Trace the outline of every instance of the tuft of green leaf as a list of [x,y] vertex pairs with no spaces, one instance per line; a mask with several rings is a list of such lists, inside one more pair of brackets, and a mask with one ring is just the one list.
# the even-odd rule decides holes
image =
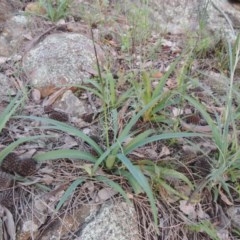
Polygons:
[[158,221],[158,210],[156,205],[156,201],[152,190],[147,179],[141,171],[140,169],[133,165],[129,159],[123,154],[118,154],[117,156],[127,168],[132,175],[136,180],[138,183],[142,188],[147,195],[150,203],[153,215],[154,221],[157,227]]

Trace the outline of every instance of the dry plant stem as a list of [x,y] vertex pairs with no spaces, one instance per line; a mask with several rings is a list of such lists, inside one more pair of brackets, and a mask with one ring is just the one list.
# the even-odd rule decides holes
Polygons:
[[[233,60],[234,60],[234,61],[231,73],[230,74],[230,90],[228,98],[228,102],[229,104],[232,103],[232,97],[233,89],[233,85],[235,70],[236,70],[239,58],[240,50],[240,42],[238,38],[237,39],[237,44],[236,53],[233,53],[235,56]],[[227,113],[229,113],[228,111]],[[230,109],[229,110],[230,112]]]
[[[104,83],[101,73],[100,66],[97,53],[94,37],[93,30],[91,27],[91,35],[93,43],[94,51],[96,59],[97,66],[99,78],[101,86],[102,90],[101,88],[103,98],[104,98],[105,94],[104,87]],[[104,99],[102,100],[103,106],[104,115],[105,131],[106,139],[106,143],[107,149],[109,146],[109,140],[108,131],[109,133],[108,124],[107,111],[107,107],[105,102]]]
[[[237,44],[236,48],[236,52],[233,52],[232,54],[233,58],[231,62],[230,60],[230,64],[232,64],[232,66],[230,66],[231,71],[230,72],[230,83],[228,96],[227,107],[225,119],[225,121],[231,123],[232,120],[233,122],[232,115],[232,106],[233,90],[234,86],[233,85],[234,80],[234,76],[237,66],[239,60],[240,48],[240,44],[239,35],[236,40],[236,44]],[[237,137],[235,133],[235,141],[237,144]],[[226,136],[227,138],[227,135],[228,131],[227,131]],[[234,128],[234,124],[232,124],[233,126]],[[236,129],[234,129],[235,131],[236,133]]]

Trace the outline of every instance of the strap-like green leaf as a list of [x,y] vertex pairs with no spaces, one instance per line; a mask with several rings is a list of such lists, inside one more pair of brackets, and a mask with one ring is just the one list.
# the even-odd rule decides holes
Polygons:
[[122,169],[119,169],[115,172],[114,173],[118,175],[126,178],[128,182],[131,186],[133,189],[134,193],[138,195],[139,194],[144,192],[143,190],[137,181],[133,176],[132,174],[127,171],[126,171]]
[[43,135],[39,135],[37,136],[33,136],[29,137],[21,138],[15,141],[10,144],[0,152],[0,163],[1,163],[3,159],[17,147],[21,144],[25,142],[27,142],[31,141],[41,138],[53,137],[51,136]]
[[81,131],[65,123],[50,119],[40,117],[30,116],[18,116],[15,118],[21,118],[34,120],[43,122],[51,125],[46,126],[43,128],[48,129],[53,129],[60,130],[67,133],[78,137],[86,142],[100,155],[103,153],[102,149],[98,146],[99,145],[88,136]]
[[129,171],[146,193],[148,197],[151,207],[154,219],[155,224],[157,225],[158,221],[158,211],[156,206],[155,199],[153,194],[152,189],[149,184],[147,179],[141,171],[140,169],[133,165],[129,159],[123,154],[118,154],[117,156],[128,169]]
[[0,116],[0,133],[5,126],[7,122],[11,117],[19,106],[21,104],[24,102],[25,98],[23,96],[20,100],[20,97],[21,93],[19,92],[11,101],[8,105],[3,111]]
[[133,145],[132,143],[131,146],[127,146],[127,147],[125,150],[125,154],[127,154],[131,152],[137,148],[147,144],[161,140],[172,139],[188,137],[200,137],[207,136],[206,134],[194,133],[180,132],[176,132],[178,133],[166,133],[158,135],[155,135],[144,139],[138,140],[140,141],[135,141]]
[[84,178],[80,178],[76,180],[68,187],[68,188],[61,198],[56,207],[56,210],[57,212],[68,198],[80,184],[82,184],[85,180]]
[[89,153],[83,151],[70,149],[58,149],[60,150],[55,150],[44,153],[41,153],[35,156],[34,159],[40,162],[41,161],[53,160],[61,158],[68,158],[80,160],[84,160],[89,161],[95,163],[97,159],[92,155]]
[[128,203],[132,203],[131,202],[128,197],[126,193],[121,186],[117,183],[113,181],[105,176],[101,176],[100,175],[96,176],[96,178],[97,180],[105,183],[111,187],[114,189],[112,190],[116,190],[115,191],[120,193]]

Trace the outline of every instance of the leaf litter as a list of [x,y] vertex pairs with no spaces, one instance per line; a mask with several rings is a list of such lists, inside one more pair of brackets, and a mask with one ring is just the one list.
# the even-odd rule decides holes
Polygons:
[[[37,235],[42,236],[53,226],[61,225],[62,231],[61,239],[70,239],[74,236],[81,224],[75,222],[72,216],[82,211],[82,207],[98,196],[98,204],[116,197],[116,193],[110,188],[104,184],[95,182],[90,179],[74,190],[73,194],[64,204],[62,209],[57,214],[54,210],[70,183],[79,178],[88,177],[81,161],[70,159],[62,159],[59,155],[59,160],[43,162],[38,172],[29,179],[29,184],[20,184],[22,198],[20,204],[23,215],[15,215],[22,218],[23,229],[28,233],[28,237],[34,236],[37,240]],[[189,233],[187,229],[190,225],[188,220],[195,220],[197,224],[202,220],[214,219],[217,215],[214,211],[217,206],[212,199],[208,199],[209,192],[200,192],[193,199],[196,203],[189,203],[185,200],[174,199],[163,187],[159,187],[159,191],[168,201],[157,199],[162,239],[208,239],[212,239],[201,230]],[[196,168],[189,164],[197,161],[205,154],[200,151],[196,151],[196,146],[188,145],[188,141],[182,140],[173,145],[168,142],[159,143],[140,148],[133,152],[134,160],[149,159],[155,162],[164,160],[164,164],[169,165],[177,169],[184,168],[187,176],[198,184],[199,180],[196,174]],[[34,152],[43,152],[48,150],[65,148],[69,149],[76,148],[90,151],[89,147],[85,142],[54,130],[47,133],[56,137],[33,144],[25,144],[22,148],[26,151],[30,149]],[[155,66],[157,71],[151,76],[155,79],[161,78],[162,74],[169,68],[171,62],[182,50],[175,41],[175,36],[168,35],[162,42],[162,50],[157,52],[157,58],[144,66]],[[44,116],[43,107],[52,105],[67,88],[63,88],[59,90],[50,87],[49,89],[32,90],[33,105],[30,100],[22,111],[26,114]],[[150,207],[144,196],[139,195],[133,197],[141,232],[143,239],[156,239],[154,225],[152,219]],[[132,73],[140,73],[138,60],[133,59],[125,52],[119,52],[119,43],[115,39],[104,42],[115,57],[113,61],[118,62],[119,69],[126,75]],[[192,118],[186,123],[186,109],[170,106],[169,112],[173,114],[174,120],[178,120],[183,131],[190,131],[204,133],[211,133],[211,128],[207,125],[200,125],[202,118],[201,114],[197,120]],[[26,120],[16,122],[11,119],[6,129],[11,140],[44,132],[45,129],[29,128],[29,124],[36,124]],[[223,113],[223,108],[211,98],[212,90],[205,93],[201,91],[190,90],[206,105],[209,113]],[[120,110],[118,120],[120,134],[126,122],[126,117],[131,118],[132,113],[130,100]],[[14,240],[15,227],[16,217],[7,209],[3,208],[3,215],[7,217],[6,226],[7,231]],[[194,140],[199,149],[203,147],[209,148],[213,156],[216,149],[214,144],[199,138]],[[219,189],[221,204],[231,206],[235,204],[223,190]],[[177,84],[176,76],[172,76],[168,80],[165,87],[167,91],[176,88]],[[219,239],[228,239],[229,233],[228,229],[216,229]],[[130,50],[137,59],[142,47],[134,44]],[[98,124],[93,124],[90,131],[100,136]],[[130,192],[129,188],[123,178],[109,177],[120,182]],[[14,75],[16,64],[6,71],[9,76]],[[24,84],[24,80],[17,79],[20,90]],[[172,186],[179,187],[179,182],[170,180]],[[94,99],[92,103],[99,107],[99,99]],[[191,161],[187,162],[189,151],[192,153]],[[156,44],[156,37],[148,42]],[[130,27],[125,25],[126,22],[123,17],[123,28]],[[39,127],[44,125],[39,121]],[[31,183],[37,183],[35,188]],[[225,221],[230,220],[225,215]],[[71,237],[65,236],[70,232]],[[71,118],[66,121],[72,123]],[[87,169],[92,169],[90,164]],[[189,188],[184,193],[189,193]],[[122,72],[118,72],[119,78]],[[214,91],[218,91],[213,85]],[[43,215],[48,217],[41,219]],[[26,219],[34,219],[27,222]],[[213,220],[213,225],[217,223]],[[152,126],[157,129],[156,125]],[[45,200],[47,195],[48,201]],[[4,139],[4,143],[8,142]]]

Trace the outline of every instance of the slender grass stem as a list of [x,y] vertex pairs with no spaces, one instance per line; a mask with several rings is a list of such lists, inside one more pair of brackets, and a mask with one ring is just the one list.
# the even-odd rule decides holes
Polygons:
[[103,97],[102,102],[103,106],[104,120],[105,129],[106,145],[108,149],[110,145],[109,140],[109,134],[108,117],[108,108],[105,101],[104,100],[106,96],[105,95],[105,87],[104,89],[105,84],[102,77],[99,61],[96,46],[93,31],[92,27],[91,30],[91,35],[93,43],[94,51],[96,59],[97,68],[100,82],[102,95]]

